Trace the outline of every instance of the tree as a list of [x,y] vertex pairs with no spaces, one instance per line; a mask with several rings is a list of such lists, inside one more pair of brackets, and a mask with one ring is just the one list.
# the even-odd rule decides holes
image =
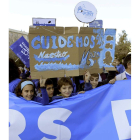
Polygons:
[[123,29],[121,34],[119,34],[119,40],[116,44],[115,51],[115,57],[117,58],[121,61],[122,58],[126,56],[130,51],[131,53],[131,42],[127,39],[127,35],[125,29],[124,31]]

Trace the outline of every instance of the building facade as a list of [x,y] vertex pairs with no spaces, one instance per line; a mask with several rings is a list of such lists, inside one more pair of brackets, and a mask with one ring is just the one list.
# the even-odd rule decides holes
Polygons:
[[9,58],[10,58],[14,59],[17,65],[20,66],[24,66],[24,64],[22,62],[10,48],[11,45],[15,42],[22,36],[29,42],[28,33],[23,31],[16,30],[12,29],[9,29]]

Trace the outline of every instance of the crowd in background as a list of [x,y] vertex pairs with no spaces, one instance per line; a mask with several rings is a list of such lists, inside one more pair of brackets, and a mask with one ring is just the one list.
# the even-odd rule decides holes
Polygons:
[[120,80],[131,79],[131,54],[129,54],[124,58],[123,58],[121,63],[117,57],[112,64],[114,66],[115,70],[109,70],[107,71],[104,67],[102,73],[91,73],[87,70],[84,74],[80,76],[70,77],[54,78],[42,79],[42,77],[39,78],[41,79],[30,79],[32,78],[30,74],[30,68],[25,67],[27,66],[22,67],[18,67],[13,59],[9,58],[9,91],[13,93],[18,97],[22,98],[26,100],[31,100],[42,103],[43,105],[47,105],[51,101],[59,99],[66,98],[77,95],[78,94],[84,94],[86,90],[87,91],[109,83],[114,85],[115,81]]

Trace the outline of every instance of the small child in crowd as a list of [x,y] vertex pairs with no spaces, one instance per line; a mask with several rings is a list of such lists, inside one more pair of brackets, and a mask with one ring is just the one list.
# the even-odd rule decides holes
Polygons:
[[54,88],[54,85],[52,79],[48,78],[49,79],[43,79],[41,76],[40,81],[40,82],[38,86],[39,88],[38,89],[39,93],[37,94],[42,94],[42,92],[46,91],[44,92],[48,92],[45,94],[48,94],[49,100],[50,103],[52,101],[52,97],[58,93],[58,92],[57,88]]
[[49,99],[47,93],[46,95],[46,91],[45,93],[43,88],[42,91],[42,98],[40,97],[36,97],[35,87],[34,83],[30,80],[21,80],[21,82],[17,85],[15,94],[16,94],[17,97],[22,97],[27,100],[30,101],[30,100],[35,101],[41,103],[43,104],[41,105],[47,105],[49,103]]
[[[88,71],[86,71],[85,74],[85,83],[84,90],[87,91],[95,88],[106,84],[110,81],[106,80],[105,80],[101,82],[99,82],[99,77],[98,73],[89,74],[91,73]],[[112,84],[116,81],[115,80],[111,82],[113,83]]]
[[89,71],[86,71],[85,74],[85,85],[84,90],[86,91],[96,88],[98,85],[99,87],[98,83],[99,77],[98,73],[90,74]]
[[45,83],[46,90],[48,94],[49,100],[50,103],[52,100],[52,98],[54,94],[54,88],[53,81],[51,79],[47,79]]
[[58,91],[61,93],[56,95],[58,96],[54,96],[53,95],[52,100],[55,100],[65,98],[71,97],[81,93],[84,93],[84,91],[82,91],[78,93],[72,93],[73,89],[73,85],[71,79],[68,77],[63,77],[59,79],[58,82]]

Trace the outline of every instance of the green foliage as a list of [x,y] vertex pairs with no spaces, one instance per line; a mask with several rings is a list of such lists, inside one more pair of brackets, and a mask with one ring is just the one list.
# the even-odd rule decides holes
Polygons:
[[119,59],[120,60],[124,57],[130,52],[131,52],[131,42],[127,39],[127,35],[125,30],[124,29],[120,35],[119,33],[119,40],[116,44],[115,51],[115,57]]

